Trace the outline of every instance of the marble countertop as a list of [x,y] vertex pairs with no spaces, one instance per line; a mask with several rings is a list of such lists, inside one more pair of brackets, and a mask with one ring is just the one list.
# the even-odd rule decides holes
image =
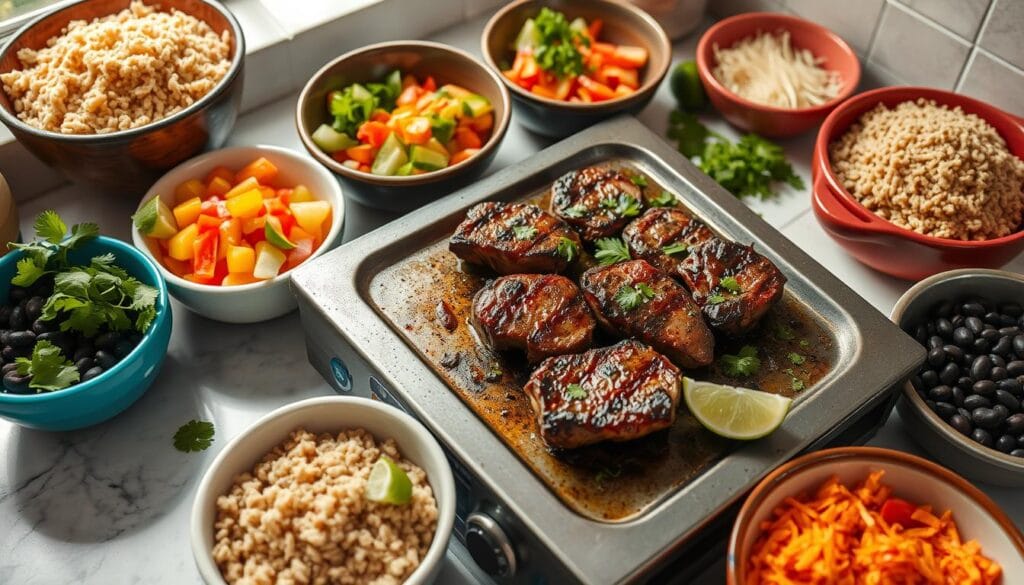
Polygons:
[[[0,583],[24,585],[67,583],[129,584],[138,583],[176,585],[201,582],[192,560],[188,534],[188,518],[194,491],[206,466],[227,441],[260,416],[283,404],[333,392],[307,362],[298,314],[255,325],[229,325],[202,319],[173,301],[174,329],[163,371],[154,386],[135,405],[111,421],[89,429],[64,433],[44,433],[0,422]],[[810,210],[808,192],[788,189],[771,201],[746,200],[768,221],[886,314],[910,284],[878,273],[854,261],[822,231]],[[129,240],[129,218],[138,197],[96,192],[68,185],[29,202],[20,209],[23,231],[31,234],[31,220],[42,209],[56,208],[70,223],[86,220],[99,222],[104,233]],[[240,119],[229,143],[233,145],[273,144],[303,151],[293,125],[294,95],[256,110]],[[205,452],[188,454],[174,450],[171,439],[177,427],[195,417],[216,422],[215,444]],[[513,123],[490,170],[512,165],[550,143]],[[395,217],[349,202],[345,230],[345,241],[363,234]],[[666,83],[639,119],[663,136],[672,100]],[[895,413],[871,444],[923,454],[906,436]],[[433,38],[478,53],[477,39],[483,21],[477,20],[437,35]],[[981,486],[1020,526],[1024,526],[1024,500],[1017,491]],[[808,184],[813,133],[784,143],[788,155]],[[692,58],[696,33],[675,46],[676,58]],[[715,130],[735,137],[735,130],[710,117],[705,121]],[[722,583],[721,568],[711,571],[701,582]],[[456,568],[449,566],[439,582],[454,583]],[[1024,271],[1024,259],[1017,258],[1006,269]]]

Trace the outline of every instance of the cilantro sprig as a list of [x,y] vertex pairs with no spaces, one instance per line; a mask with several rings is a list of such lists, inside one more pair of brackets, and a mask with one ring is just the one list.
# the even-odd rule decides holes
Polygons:
[[215,432],[215,428],[212,422],[196,420],[194,419],[180,427],[175,433],[173,437],[173,444],[176,449],[183,452],[195,452],[202,451],[208,448],[212,445]]
[[579,254],[577,243],[565,236],[559,238],[556,250],[556,254],[565,258],[567,262],[571,263]]
[[671,193],[669,191],[663,190],[656,196],[648,199],[648,204],[652,207],[673,207],[677,205],[678,201],[676,197]]
[[632,285],[623,285],[616,294],[614,298],[621,308],[628,311],[635,309],[641,305],[653,299],[656,295],[655,291],[647,284],[642,282]]
[[73,225],[69,236],[67,226],[57,213],[48,209],[37,216],[33,226],[36,233],[36,239],[28,243],[9,243],[8,248],[22,251],[24,256],[16,263],[17,272],[11,283],[17,286],[29,287],[45,274],[52,273],[64,268],[68,265],[68,252],[96,238],[99,234],[99,226],[93,222]]
[[640,214],[641,208],[641,202],[636,198],[624,193],[620,193],[617,197],[609,197],[601,200],[600,204],[602,208],[611,210],[617,215],[624,217],[634,217]]
[[80,373],[73,363],[64,356],[59,347],[46,340],[41,340],[36,343],[30,358],[20,357],[15,360],[18,376],[31,376],[28,387],[42,391],[52,391],[66,388],[80,381]]
[[528,225],[517,225],[512,228],[515,236],[517,240],[530,240],[537,234],[537,230],[535,227]]
[[585,399],[589,394],[587,390],[577,383],[571,383],[566,386],[564,393],[567,398],[573,400]]
[[755,374],[759,371],[761,365],[761,361],[758,356],[758,351],[756,347],[748,345],[742,347],[736,355],[724,354],[719,359],[719,363],[724,373],[731,377],[740,377],[751,376]]
[[586,71],[582,53],[578,50],[578,45],[589,46],[590,42],[589,37],[580,31],[573,29],[564,14],[544,7],[535,19],[535,24],[540,38],[534,54],[537,63],[541,69],[552,73],[561,78],[582,74]]
[[689,248],[688,244],[681,242],[677,242],[672,244],[667,245],[661,248],[661,251],[665,254],[670,255],[682,254],[687,252]]
[[595,243],[596,248],[595,257],[600,265],[605,266],[614,264],[621,262],[630,260],[631,256],[625,242],[619,238],[600,238]]

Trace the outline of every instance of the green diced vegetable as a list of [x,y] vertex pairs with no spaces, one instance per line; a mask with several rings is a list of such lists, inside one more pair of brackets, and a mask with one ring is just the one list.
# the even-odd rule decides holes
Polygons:
[[378,175],[385,175],[389,176],[397,174],[398,169],[410,161],[403,145],[395,133],[391,133],[380,148],[371,168],[372,173]]
[[329,154],[343,150],[360,144],[347,134],[337,131],[329,125],[323,123],[312,133],[311,137],[313,141],[320,149]]
[[438,140],[442,144],[449,142],[454,134],[456,127],[454,119],[442,117],[434,114],[430,119],[432,136]]
[[464,114],[473,118],[481,116],[492,111],[492,107],[490,102],[486,97],[476,94],[469,94],[461,99]]
[[541,34],[536,26],[536,22],[532,18],[525,21],[515,41],[515,50],[518,51],[526,49],[534,49],[542,42]]
[[396,176],[409,176],[413,174],[414,167],[411,161],[404,164],[397,169],[395,173]]
[[429,171],[438,170],[444,168],[448,165],[449,157],[439,152],[422,146],[415,145],[410,148],[410,160],[416,169]]
[[588,23],[582,17],[578,17],[571,21],[569,26],[569,30],[576,34],[585,35],[589,34],[589,30]]

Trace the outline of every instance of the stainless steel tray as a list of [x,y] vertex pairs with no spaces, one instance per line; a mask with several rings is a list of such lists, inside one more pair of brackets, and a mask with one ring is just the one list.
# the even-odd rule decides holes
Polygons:
[[[633,118],[620,118],[592,127],[482,181],[380,228],[297,270],[292,279],[306,328],[311,362],[341,391],[351,391],[353,378],[370,377],[377,394],[410,411],[429,427],[449,451],[468,496],[460,503],[460,517],[474,510],[485,510],[500,521],[520,556],[516,583],[543,576],[555,583],[570,579],[591,583],[631,581],[648,575],[671,559],[688,541],[752,487],[768,471],[800,451],[838,435],[891,398],[891,390],[923,360],[924,350],[871,306]],[[687,205],[719,232],[741,242],[751,242],[789,277],[788,293],[828,326],[836,355],[832,370],[807,393],[800,396],[781,430],[764,439],[740,446],[645,513],[616,525],[587,519],[566,507],[443,382],[374,307],[368,291],[374,276],[407,256],[449,236],[470,206],[484,200],[514,200],[536,191],[567,170],[611,159],[629,159],[654,179],[680,195]]]

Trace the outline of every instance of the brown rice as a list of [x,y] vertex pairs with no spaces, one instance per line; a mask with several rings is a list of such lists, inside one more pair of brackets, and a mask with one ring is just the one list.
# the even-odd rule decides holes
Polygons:
[[984,240],[1005,236],[1018,230],[1024,214],[1024,162],[1009,151],[1004,140],[989,123],[975,115],[922,99],[900,103],[891,110],[882,103],[863,115],[841,138],[829,146],[831,164],[843,187],[871,211],[894,224],[928,236],[964,240]]
[[[311,584],[363,584],[386,585],[402,583],[421,562],[432,541],[438,516],[435,500],[424,470],[401,458],[393,439],[377,443],[371,434],[363,430],[344,431],[335,436],[327,434],[315,435],[299,428],[287,441],[266,455],[254,469],[237,477],[229,493],[217,499],[213,557],[226,581],[232,585]],[[364,493],[370,469],[382,454],[391,457],[408,475],[413,485],[412,501],[404,505],[379,504],[366,499]]]
[[209,93],[224,76],[230,67],[231,42],[228,30],[219,37],[206,22],[179,11],[162,12],[134,0],[129,7],[116,14],[90,21],[71,21],[60,35],[50,38],[44,48],[37,50],[23,48],[16,53],[23,67],[0,76],[4,90],[11,99],[16,113],[22,121],[37,128],[67,134],[106,133],[145,126],[182,110]]

